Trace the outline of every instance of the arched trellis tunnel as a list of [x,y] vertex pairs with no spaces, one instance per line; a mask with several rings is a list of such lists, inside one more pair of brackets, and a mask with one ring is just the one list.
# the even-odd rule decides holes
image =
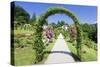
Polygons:
[[[38,38],[42,36],[42,31],[43,31],[42,27],[45,23],[45,20],[50,16],[56,14],[64,14],[70,17],[73,21],[76,27],[77,31],[77,55],[80,59],[81,61],[81,51],[82,37],[82,32],[80,27],[80,23],[78,19],[74,14],[74,13],[69,10],[62,7],[50,7],[45,13],[40,16],[38,21],[39,23],[36,30],[37,35],[36,33],[36,38]],[[40,51],[39,52],[40,55],[43,55],[43,46],[44,48],[43,44],[39,44],[37,44],[41,46],[40,47],[42,46],[42,48],[41,50],[39,47],[36,49]],[[41,38],[41,40],[39,39],[41,42],[42,43],[43,43],[42,40]],[[40,61],[44,58],[40,58],[40,60],[38,61]],[[39,59],[39,57],[36,58]],[[36,42],[37,42],[37,41],[36,40]],[[38,56],[38,55],[37,54],[37,56]],[[40,50],[39,50],[39,49],[40,49]]]

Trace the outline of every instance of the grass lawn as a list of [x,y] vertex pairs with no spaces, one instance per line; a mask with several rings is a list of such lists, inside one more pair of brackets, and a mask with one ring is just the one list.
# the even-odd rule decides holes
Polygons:
[[71,45],[73,44],[69,42],[67,42],[68,47],[71,51],[73,54],[77,55],[77,51],[75,47],[76,46]]
[[97,59],[97,51],[91,48],[88,48],[88,47],[84,45],[82,48],[83,51],[86,51],[86,53],[82,53],[82,61],[96,61]]
[[[97,51],[91,48],[89,48],[85,45],[83,45],[82,48],[82,53],[81,58],[82,56],[82,61],[85,61],[83,62],[88,61],[96,61],[97,59]],[[77,49],[75,48],[76,47],[72,45],[72,43],[66,41],[67,44],[69,48],[73,54],[77,55]],[[74,59],[76,59],[75,56]]]
[[33,64],[33,62],[35,58],[34,52],[35,53],[33,49],[31,48],[33,47],[26,47],[24,48],[15,48],[15,53],[14,51],[15,55],[14,54],[15,58],[15,65],[29,65]]

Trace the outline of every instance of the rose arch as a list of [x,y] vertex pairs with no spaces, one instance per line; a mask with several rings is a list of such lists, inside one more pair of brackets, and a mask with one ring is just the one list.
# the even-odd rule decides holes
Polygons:
[[[70,17],[73,21],[76,27],[77,33],[77,55],[81,60],[81,51],[82,37],[82,31],[80,25],[80,23],[78,19],[74,14],[74,13],[67,9],[62,7],[50,7],[48,10],[39,17],[38,23],[36,31],[37,35],[36,33],[37,38],[38,38],[42,36],[42,30],[43,32],[42,26],[45,24],[45,20],[50,16],[56,14],[64,14]],[[43,55],[42,52],[43,54],[43,48],[41,49],[38,47],[38,51],[40,49],[40,54]],[[44,43],[42,41],[41,39],[36,39],[41,41],[41,43]],[[43,44],[41,44],[40,48],[41,47],[43,47]],[[41,60],[44,58],[39,59]],[[40,45],[39,43],[38,45]]]

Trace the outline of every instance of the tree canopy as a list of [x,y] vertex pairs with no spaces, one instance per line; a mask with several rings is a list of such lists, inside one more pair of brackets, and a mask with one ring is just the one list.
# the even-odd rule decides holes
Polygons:
[[92,40],[97,43],[97,24],[90,24],[84,23],[86,24],[81,24],[82,29],[83,31],[86,35],[84,36],[88,35],[86,36]]
[[29,23],[30,16],[23,8],[19,6],[15,6],[14,11],[14,20],[18,22],[19,24],[28,23]]
[[37,17],[36,19],[36,15],[37,14],[33,13],[32,18],[30,20],[30,24],[35,25],[36,23]]

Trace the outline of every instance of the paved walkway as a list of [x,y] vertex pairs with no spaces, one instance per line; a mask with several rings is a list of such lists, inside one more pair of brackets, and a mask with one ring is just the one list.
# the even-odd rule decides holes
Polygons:
[[53,63],[51,64],[56,63],[62,63],[75,62],[73,58],[69,49],[68,50],[68,46],[67,46],[65,41],[61,33],[58,37],[58,39],[57,39],[55,44],[51,51],[51,52],[48,57],[46,61],[45,60],[45,64],[48,64],[51,63],[49,64]]

